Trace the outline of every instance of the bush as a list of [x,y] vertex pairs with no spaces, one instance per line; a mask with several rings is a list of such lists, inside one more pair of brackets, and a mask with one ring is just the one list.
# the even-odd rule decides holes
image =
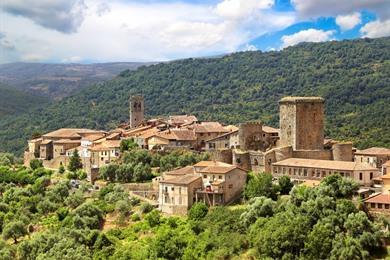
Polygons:
[[152,211],[145,216],[145,220],[146,220],[150,227],[154,227],[160,224],[160,213],[156,210],[154,210]]
[[38,159],[34,159],[30,161],[30,168],[34,170],[38,169],[39,168],[43,167],[43,163],[39,160]]
[[204,218],[207,215],[208,211],[208,207],[203,203],[195,203],[191,208],[189,211],[188,216],[189,219],[194,220],[200,220]]
[[141,213],[145,214],[150,212],[155,208],[152,205],[146,202],[142,202],[144,203],[141,203],[140,209]]
[[141,219],[139,214],[138,213],[134,213],[131,217],[131,220],[134,222],[139,221]]

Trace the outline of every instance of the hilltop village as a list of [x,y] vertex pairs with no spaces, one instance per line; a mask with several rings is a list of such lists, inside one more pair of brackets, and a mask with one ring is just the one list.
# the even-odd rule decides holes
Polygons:
[[211,158],[207,161],[201,161],[193,165],[162,173],[153,180],[153,189],[156,196],[152,197],[162,212],[173,214],[185,214],[194,202],[203,201],[207,206],[226,205],[240,198],[246,182],[248,172],[263,173],[271,173],[275,180],[285,175],[289,176],[294,183],[312,186],[318,185],[321,179],[336,173],[346,178],[353,178],[361,187],[356,195],[361,197],[372,212],[390,212],[390,149],[375,147],[363,150],[357,150],[352,143],[336,141],[324,137],[324,99],[319,97],[286,97],[279,100],[280,114],[279,129],[264,125],[260,122],[244,122],[238,125],[224,125],[218,122],[202,122],[192,115],[172,115],[165,118],[146,119],[144,113],[146,108],[143,96],[131,96],[129,103],[130,116],[129,123],[107,132],[98,130],[66,128],[47,133],[38,138],[29,140],[24,156],[24,162],[26,166],[34,159],[39,159],[46,168],[55,169],[69,164],[70,158],[77,150],[82,162],[83,168],[87,173],[89,181],[93,183],[99,178],[99,169],[117,161],[121,156],[121,141],[131,139],[141,148],[155,152],[164,152],[180,149],[192,150],[200,153],[207,152]]

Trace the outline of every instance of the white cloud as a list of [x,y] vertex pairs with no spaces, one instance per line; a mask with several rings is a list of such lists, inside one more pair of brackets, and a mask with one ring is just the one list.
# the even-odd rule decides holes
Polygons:
[[[289,12],[280,13],[267,9],[264,3],[256,7],[257,9],[241,19],[231,18],[217,14],[217,5],[195,4],[188,4],[173,2],[162,3],[154,2],[146,4],[142,3],[115,1],[108,2],[101,0],[85,0],[86,9],[83,22],[74,33],[66,34],[59,31],[43,27],[29,19],[0,11],[0,15],[8,22],[5,31],[18,50],[20,60],[31,57],[32,49],[35,56],[45,61],[64,62],[72,62],[72,57],[82,57],[82,61],[146,61],[167,60],[187,57],[206,56],[235,51],[240,49],[245,44],[265,33],[281,30],[295,22],[295,17],[293,13]],[[0,56],[0,62],[10,61]]]
[[381,37],[390,36],[390,18],[389,20],[381,21],[377,20],[366,24],[360,29],[361,34],[362,32],[363,37],[374,38]]
[[368,10],[376,13],[379,17],[384,18],[390,18],[390,0],[291,0],[292,3],[300,16],[306,18],[314,18],[323,16],[327,17],[329,16],[333,16],[349,14],[356,11]]
[[308,30],[303,30],[291,35],[286,35],[281,38],[282,42],[282,47],[284,48],[286,47],[295,45],[301,42],[320,42],[327,41],[331,39],[333,34],[334,34],[334,31],[326,31],[314,29],[306,29]]
[[224,0],[216,6],[216,10],[217,14],[223,17],[230,19],[240,19],[245,18],[260,10],[267,9],[271,8],[274,4],[274,0]]
[[338,15],[335,20],[337,25],[341,28],[341,30],[345,31],[353,29],[356,26],[361,23],[361,17],[360,13],[356,12],[355,13],[348,15]]

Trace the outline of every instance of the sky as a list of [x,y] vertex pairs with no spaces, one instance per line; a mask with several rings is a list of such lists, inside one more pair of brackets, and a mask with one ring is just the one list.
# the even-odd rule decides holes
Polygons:
[[390,36],[390,0],[109,0],[0,0],[0,63],[20,62],[85,63],[131,61],[163,61],[193,57],[205,57],[250,50],[275,51],[304,42],[317,42],[368,37],[373,38]]

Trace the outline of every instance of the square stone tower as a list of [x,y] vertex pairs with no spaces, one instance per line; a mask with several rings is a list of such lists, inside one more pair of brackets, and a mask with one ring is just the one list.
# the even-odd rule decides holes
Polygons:
[[129,109],[130,115],[130,128],[133,128],[138,126],[143,122],[144,118],[144,97],[140,95],[134,95],[136,96],[131,96],[129,101],[129,105],[130,111]]
[[324,132],[324,99],[320,97],[286,97],[279,100],[280,110],[280,132],[281,130],[280,142],[281,146],[292,146],[293,150],[323,150]]

